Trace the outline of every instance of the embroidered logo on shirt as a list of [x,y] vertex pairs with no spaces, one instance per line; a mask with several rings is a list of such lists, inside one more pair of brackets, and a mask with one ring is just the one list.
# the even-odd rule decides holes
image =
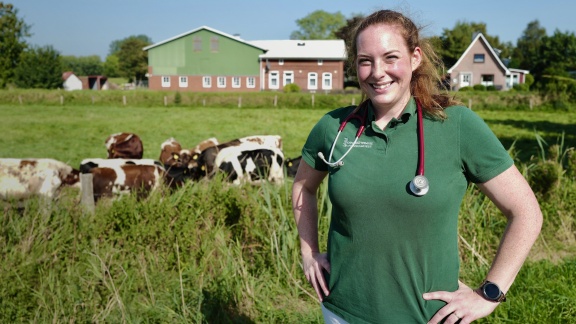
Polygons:
[[[356,148],[372,148],[372,147],[374,143],[373,142],[369,142],[358,140],[354,146]],[[352,146],[354,142],[354,140],[350,140],[346,137],[345,137],[343,142],[343,146],[346,148],[348,148]]]

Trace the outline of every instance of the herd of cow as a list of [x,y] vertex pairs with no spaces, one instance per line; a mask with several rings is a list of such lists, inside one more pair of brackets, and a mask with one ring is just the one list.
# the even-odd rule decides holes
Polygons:
[[185,149],[175,138],[169,138],[161,144],[159,159],[143,159],[143,143],[138,135],[131,133],[117,133],[109,136],[105,142],[108,153],[107,158],[89,158],[82,160],[78,169],[56,159],[32,159],[0,158],[0,198],[5,200],[16,199],[25,199],[35,195],[53,199],[62,186],[74,186],[80,188],[80,174],[92,173],[92,185],[94,200],[134,192],[142,197],[161,187],[178,188],[187,182],[213,178],[218,173],[222,173],[224,178],[234,184],[250,183],[258,184],[264,181],[278,184],[283,183],[285,176],[294,177],[301,158],[285,159],[282,149],[282,138],[277,135],[259,135],[249,136],[222,143],[215,138],[206,139],[191,149]]

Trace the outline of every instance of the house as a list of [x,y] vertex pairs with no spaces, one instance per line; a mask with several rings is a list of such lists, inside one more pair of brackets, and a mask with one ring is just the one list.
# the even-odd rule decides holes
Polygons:
[[224,33],[207,26],[203,26],[146,47],[142,50],[148,51],[148,81],[149,89],[160,90],[195,91],[201,92],[259,91],[261,82],[259,57],[265,50],[241,39],[240,37]]
[[342,90],[344,86],[344,62],[346,58],[346,48],[344,40],[262,40],[249,42],[254,45],[268,50],[259,56],[262,85],[261,90],[282,90],[287,84],[294,83],[298,85],[301,90],[309,92],[328,92],[334,90]]
[[524,70],[507,68],[495,51],[490,45],[482,33],[478,33],[473,39],[471,43],[455,64],[447,71],[450,76],[450,86],[451,90],[458,90],[464,87],[471,87],[477,84],[481,84],[487,86],[493,86],[497,89],[502,90],[509,90],[516,84],[521,84],[525,82],[525,77],[530,71]]
[[246,41],[235,35],[231,35],[206,26],[203,26],[146,47],[142,50],[148,51],[148,80],[149,88],[155,90],[197,91],[202,92],[260,91],[269,90],[273,91],[282,90],[285,85],[295,82],[302,90],[311,92],[339,90],[343,89],[344,63],[346,56],[344,40],[312,40],[300,41],[292,40]]
[[80,77],[80,78],[82,82],[82,88],[84,89],[97,90],[108,90],[109,88],[109,84],[107,78],[107,77],[99,75],[95,75],[91,76],[84,76]]
[[82,90],[82,82],[73,72],[69,71],[62,73],[63,85],[64,90],[70,91],[77,90]]

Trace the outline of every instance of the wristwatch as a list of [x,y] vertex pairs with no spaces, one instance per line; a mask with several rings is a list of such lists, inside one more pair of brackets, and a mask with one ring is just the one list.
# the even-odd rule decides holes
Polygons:
[[479,289],[482,295],[480,295],[486,299],[486,300],[494,302],[505,302],[506,300],[506,296],[495,283],[492,282],[487,280],[484,280]]

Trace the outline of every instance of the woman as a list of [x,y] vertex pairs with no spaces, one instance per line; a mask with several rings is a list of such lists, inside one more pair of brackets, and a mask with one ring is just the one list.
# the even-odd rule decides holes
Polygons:
[[[534,194],[499,141],[483,121],[468,108],[456,105],[450,97],[438,91],[437,58],[429,45],[419,35],[419,30],[411,20],[396,11],[380,10],[367,17],[356,28],[349,51],[365,100],[357,107],[344,107],[328,113],[314,126],[302,151],[302,159],[293,185],[293,208],[300,238],[304,272],[321,301],[326,322],[335,323],[468,323],[490,314],[504,298],[540,231],[542,216]],[[458,211],[469,181],[474,182],[494,202],[507,218],[508,224],[482,289],[471,288],[458,280],[459,264],[457,234]],[[333,209],[329,233],[327,254],[321,252],[318,243],[317,189],[326,176]],[[424,142],[426,174],[430,188],[412,191],[410,180],[417,174],[421,137]],[[337,139],[340,125],[352,112],[361,117],[350,120]],[[418,122],[418,108],[423,110],[423,122]],[[357,139],[357,132],[362,124],[366,127]],[[425,136],[418,135],[420,125]]]

